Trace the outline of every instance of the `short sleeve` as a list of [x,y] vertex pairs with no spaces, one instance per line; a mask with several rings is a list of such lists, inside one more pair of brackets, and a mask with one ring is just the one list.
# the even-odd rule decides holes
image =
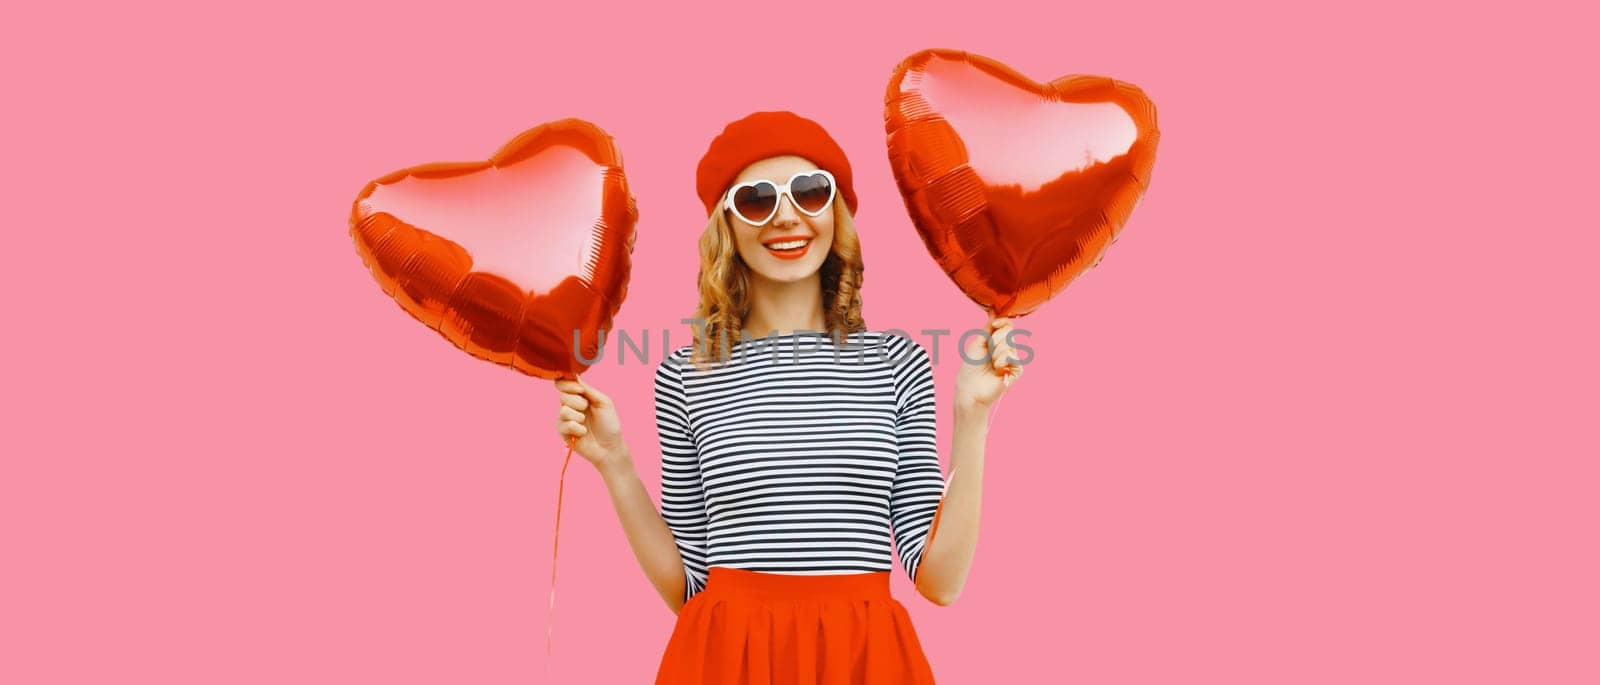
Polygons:
[[698,457],[691,433],[686,395],[682,378],[682,360],[676,355],[669,355],[657,368],[654,383],[655,416],[661,450],[661,513],[674,538],[684,565],[685,575],[685,602],[705,588],[707,577],[707,520],[703,487]]
[[932,366],[928,353],[919,343],[902,336],[891,336],[887,342],[894,367],[896,416],[895,423],[898,463],[891,493],[890,512],[895,544],[903,567],[912,581],[916,581],[927,539],[944,493],[945,485],[937,449],[937,407]]

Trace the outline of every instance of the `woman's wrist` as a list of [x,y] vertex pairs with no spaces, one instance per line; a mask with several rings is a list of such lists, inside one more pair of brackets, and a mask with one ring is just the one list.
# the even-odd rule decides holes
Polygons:
[[958,424],[965,423],[974,423],[986,426],[992,405],[973,400],[965,400],[958,398],[953,407],[955,420]]
[[629,452],[625,447],[619,456],[608,459],[598,466],[598,470],[602,478],[609,486],[614,483],[623,482],[636,476],[636,471]]

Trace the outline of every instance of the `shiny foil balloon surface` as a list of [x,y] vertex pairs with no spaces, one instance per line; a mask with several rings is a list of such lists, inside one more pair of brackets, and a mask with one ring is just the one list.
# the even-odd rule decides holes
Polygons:
[[599,128],[583,120],[567,119],[544,124],[518,135],[486,161],[426,164],[391,173],[368,184],[355,201],[349,227],[357,250],[382,289],[406,311],[469,354],[543,379],[576,378],[598,354],[601,331],[609,329],[627,290],[637,215],[616,143]]
[[1154,105],[1137,86],[1105,77],[1073,75],[1040,84],[991,59],[955,50],[925,50],[903,60],[894,71],[886,93],[885,121],[889,162],[910,216],[931,255],[967,296],[997,317],[1030,314],[1100,260],[1117,237],[1149,183],[1159,136]]

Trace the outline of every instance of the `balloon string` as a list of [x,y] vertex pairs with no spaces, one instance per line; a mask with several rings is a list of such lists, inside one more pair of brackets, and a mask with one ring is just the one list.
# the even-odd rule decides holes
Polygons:
[[562,466],[561,473],[558,483],[558,495],[555,520],[555,527],[553,539],[551,584],[547,617],[547,654],[546,669],[548,682],[550,660],[553,656],[553,615],[555,604],[557,559],[558,559],[560,525],[565,475],[575,447],[576,436],[568,436],[566,442],[568,449]]

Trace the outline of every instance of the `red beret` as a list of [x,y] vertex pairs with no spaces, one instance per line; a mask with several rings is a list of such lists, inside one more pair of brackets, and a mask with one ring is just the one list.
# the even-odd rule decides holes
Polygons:
[[853,215],[856,211],[857,202],[852,183],[851,168],[844,152],[829,134],[817,123],[788,111],[765,111],[755,113],[728,125],[711,143],[698,165],[696,182],[697,192],[710,216],[716,209],[736,177],[749,165],[770,157],[789,154],[802,156],[831,173],[839,186],[838,191]]

